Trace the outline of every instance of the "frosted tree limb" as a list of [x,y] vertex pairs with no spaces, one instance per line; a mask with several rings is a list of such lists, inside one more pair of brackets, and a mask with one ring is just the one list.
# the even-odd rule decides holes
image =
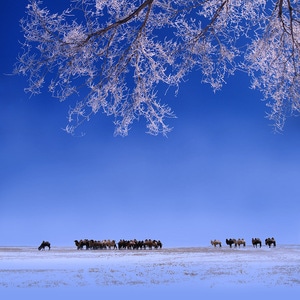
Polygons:
[[188,74],[194,70],[200,70],[199,81],[210,84],[215,91],[220,89],[228,76],[240,71],[247,72],[251,79],[251,87],[261,91],[270,109],[268,116],[274,123],[276,129],[281,130],[288,116],[297,114],[300,110],[299,99],[300,81],[299,77],[300,5],[298,0],[135,0],[74,0],[70,2],[70,7],[60,13],[52,13],[44,7],[42,1],[30,0],[26,10],[26,17],[20,21],[24,34],[23,51],[19,56],[14,72],[28,76],[28,92],[35,94],[41,93],[45,84],[53,96],[63,101],[69,99],[70,103],[69,120],[66,130],[72,134],[80,124],[99,112],[114,117],[116,135],[126,136],[134,122],[141,118],[145,118],[148,133],[166,135],[171,129],[166,122],[168,118],[176,117],[167,103],[162,103],[161,95],[172,86],[177,90]]

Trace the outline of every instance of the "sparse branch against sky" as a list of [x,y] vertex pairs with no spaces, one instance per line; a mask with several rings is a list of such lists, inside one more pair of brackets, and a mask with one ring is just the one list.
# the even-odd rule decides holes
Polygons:
[[165,135],[171,130],[166,119],[176,116],[170,107],[163,101],[162,96],[168,88],[173,86],[177,89],[191,71],[200,70],[199,82],[208,83],[215,91],[220,89],[229,76],[241,71],[249,74],[252,88],[256,88],[261,91],[270,108],[268,117],[274,122],[275,128],[281,130],[287,117],[300,111],[299,101],[300,97],[299,61],[300,51],[300,8],[297,0],[168,0],[76,0],[70,2],[70,7],[60,13],[49,12],[41,1],[30,0],[27,9],[27,17],[21,20],[21,24],[24,35],[23,51],[18,58],[16,73],[27,75],[29,84],[27,91],[34,94],[40,93],[45,84],[53,96],[63,101],[69,98],[73,103],[69,113],[69,123],[66,127],[67,132],[74,133],[76,127],[96,113],[104,113],[115,118],[115,135],[127,135],[132,124],[141,117],[145,119],[148,132],[155,135],[161,133]]

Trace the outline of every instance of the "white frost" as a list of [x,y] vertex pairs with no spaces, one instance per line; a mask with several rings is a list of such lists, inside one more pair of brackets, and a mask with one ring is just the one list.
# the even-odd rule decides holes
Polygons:
[[226,289],[239,288],[246,289],[287,288],[291,291],[300,290],[300,246],[279,246],[275,248],[266,248],[256,249],[251,246],[245,248],[238,249],[205,247],[197,248],[173,248],[158,250],[78,250],[74,248],[53,248],[49,251],[39,251],[34,248],[0,248],[0,289],[23,288],[105,288],[114,287],[118,289],[126,287],[139,289],[159,287],[161,289],[179,288],[186,289]]

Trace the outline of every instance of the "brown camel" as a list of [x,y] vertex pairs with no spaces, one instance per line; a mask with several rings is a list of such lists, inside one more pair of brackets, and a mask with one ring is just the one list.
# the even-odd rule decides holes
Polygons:
[[214,239],[215,240],[211,240],[211,246],[212,244],[215,248],[218,244],[220,248],[221,246],[222,248],[221,241]]
[[260,249],[262,245],[262,244],[261,240],[258,238],[252,238],[252,243],[253,247],[256,247],[257,248],[259,244]]
[[276,242],[274,238],[274,237],[270,238],[266,238],[265,241],[265,245],[267,245],[269,246],[270,249],[272,245],[272,243],[275,248],[276,246]]
[[241,239],[236,240],[235,245],[236,248],[238,246],[239,248],[242,244],[245,248],[246,244],[246,243],[244,239],[243,238]]

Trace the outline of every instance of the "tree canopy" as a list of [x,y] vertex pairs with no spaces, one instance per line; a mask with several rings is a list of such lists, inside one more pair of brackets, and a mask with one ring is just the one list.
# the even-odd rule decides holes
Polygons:
[[68,98],[74,103],[69,112],[69,122],[66,127],[67,132],[73,133],[80,124],[100,112],[114,117],[115,127],[115,134],[125,136],[135,120],[144,116],[148,132],[155,135],[161,133],[165,135],[171,130],[166,120],[175,116],[171,108],[163,102],[158,92],[173,86],[176,92],[189,73],[196,69],[201,71],[201,82],[210,84],[214,91],[221,89],[227,77],[239,71],[246,72],[250,78],[250,87],[261,91],[269,109],[268,118],[273,122],[276,129],[281,130],[288,116],[296,114],[300,111],[300,65],[300,5],[298,0],[70,0],[70,6],[60,13],[49,11],[39,0],[30,0],[26,10],[26,16],[20,21],[24,36],[22,49],[14,72],[28,76],[28,92],[35,94],[41,93],[43,86],[47,86],[52,95],[62,101]]

